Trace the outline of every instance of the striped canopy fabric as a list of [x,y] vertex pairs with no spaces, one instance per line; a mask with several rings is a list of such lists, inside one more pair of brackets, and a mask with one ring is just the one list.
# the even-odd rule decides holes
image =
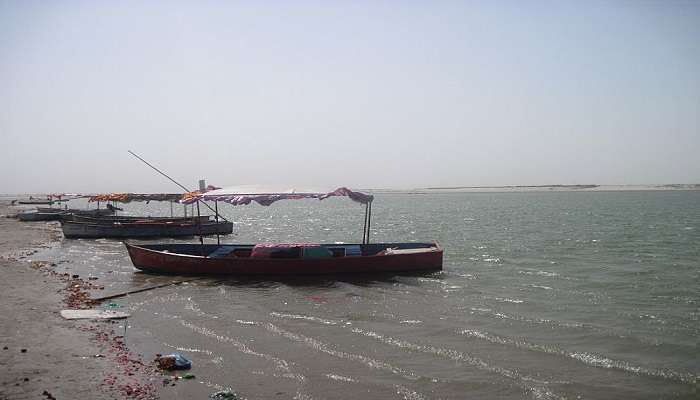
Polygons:
[[203,193],[195,192],[187,194],[179,201],[184,204],[189,204],[199,201],[221,201],[235,206],[240,205],[247,205],[254,201],[263,206],[268,206],[280,200],[305,199],[313,198],[321,200],[337,196],[345,196],[356,202],[363,204],[368,204],[375,198],[371,195],[351,190],[345,187],[341,187],[330,192],[289,189],[280,191],[271,191],[263,187],[244,187],[225,188]]

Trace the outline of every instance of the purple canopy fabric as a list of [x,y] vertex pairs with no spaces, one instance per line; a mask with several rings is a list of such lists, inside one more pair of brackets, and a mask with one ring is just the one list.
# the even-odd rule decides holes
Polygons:
[[268,206],[280,200],[300,199],[313,198],[321,200],[336,196],[346,196],[357,203],[366,204],[373,200],[373,196],[364,193],[353,191],[345,187],[341,187],[331,192],[325,193],[312,192],[306,193],[272,193],[238,194],[216,191],[204,193],[181,200],[180,202],[184,204],[191,204],[198,200],[209,201],[222,201],[235,206],[240,205],[247,205],[254,201],[263,206]]

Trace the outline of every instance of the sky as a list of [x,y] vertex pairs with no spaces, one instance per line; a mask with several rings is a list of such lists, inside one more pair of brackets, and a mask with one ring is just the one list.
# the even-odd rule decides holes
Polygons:
[[512,185],[700,183],[700,1],[248,1],[0,1],[0,193],[176,192],[180,189],[127,153],[130,149],[187,186],[195,187],[198,178],[219,186],[246,184],[289,184],[319,187],[388,188]]

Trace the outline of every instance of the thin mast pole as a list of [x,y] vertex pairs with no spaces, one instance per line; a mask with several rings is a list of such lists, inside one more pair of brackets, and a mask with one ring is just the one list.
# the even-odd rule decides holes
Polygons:
[[160,174],[162,175],[174,183],[187,192],[191,192],[191,190],[190,190],[176,181],[172,178],[164,173],[154,166],[130,150],[128,150],[129,153],[140,160]]
[[372,208],[372,204],[371,200],[368,204],[368,208],[367,227],[367,237],[366,244],[369,244],[370,240],[370,234],[371,216]]
[[200,255],[204,256],[204,250],[203,239],[201,223],[200,208],[199,203],[201,202],[198,200],[196,201],[197,205],[197,224],[199,236],[200,244],[201,244],[200,251]]
[[[192,191],[190,190],[176,181],[172,178],[164,173],[154,166],[142,158],[132,151],[128,149],[128,152],[138,159],[143,162],[154,170],[168,179],[184,190],[188,193]],[[202,203],[212,211],[216,211],[213,208],[206,203]],[[228,221],[227,219],[222,216],[220,217],[226,221]]]
[[217,245],[220,245],[220,241],[219,224],[218,205],[218,200],[215,200],[215,217],[217,229]]
[[366,240],[367,222],[369,206],[369,202],[368,204],[367,202],[365,211],[364,220],[363,233],[362,244],[366,244]]

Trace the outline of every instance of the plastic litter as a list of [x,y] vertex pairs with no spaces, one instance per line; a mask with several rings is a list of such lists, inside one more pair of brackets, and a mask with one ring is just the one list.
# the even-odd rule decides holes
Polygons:
[[60,315],[65,319],[73,320],[74,319],[122,319],[131,316],[127,313],[118,311],[108,310],[91,309],[87,310],[77,309],[73,309],[71,310],[61,310]]
[[167,355],[157,355],[155,361],[158,367],[158,368],[166,370],[177,370],[190,369],[192,365],[192,362],[179,353],[174,353]]

